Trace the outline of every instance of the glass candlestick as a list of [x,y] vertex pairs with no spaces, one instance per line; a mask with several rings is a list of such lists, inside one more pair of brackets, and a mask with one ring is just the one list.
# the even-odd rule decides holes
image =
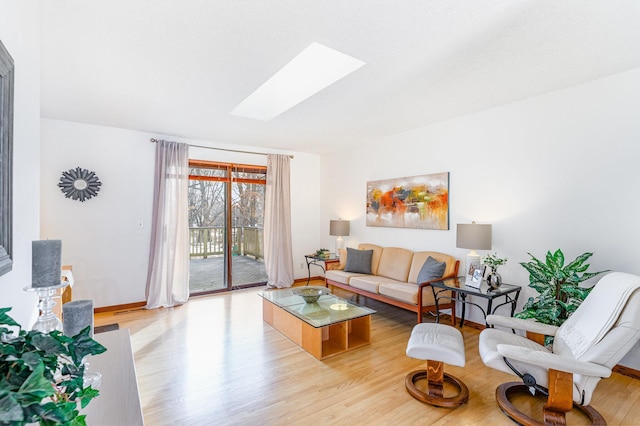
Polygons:
[[39,312],[39,316],[31,329],[46,333],[56,330],[62,331],[63,325],[59,318],[54,314],[53,309],[56,303],[53,299],[56,296],[57,290],[64,288],[69,284],[65,282],[60,284],[46,287],[25,287],[24,291],[32,291],[37,293],[39,300],[38,304]]
[[82,361],[84,368],[83,386],[86,387],[90,386],[94,389],[99,389],[101,382],[102,375],[98,372],[90,368],[90,363],[86,361],[89,356],[86,356]]

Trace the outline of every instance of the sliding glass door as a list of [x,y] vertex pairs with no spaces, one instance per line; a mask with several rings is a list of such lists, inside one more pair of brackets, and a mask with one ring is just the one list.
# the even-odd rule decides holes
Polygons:
[[263,259],[263,228],[264,196],[266,180],[266,168],[262,166],[241,165],[191,160],[190,165],[189,206],[190,245],[190,293],[194,295],[264,284],[267,280]]

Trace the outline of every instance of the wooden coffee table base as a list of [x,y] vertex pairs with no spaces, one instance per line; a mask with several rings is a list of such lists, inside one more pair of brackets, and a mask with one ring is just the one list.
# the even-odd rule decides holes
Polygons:
[[263,320],[315,357],[320,360],[366,345],[370,344],[371,315],[344,321],[318,328],[312,326],[269,301],[263,298]]

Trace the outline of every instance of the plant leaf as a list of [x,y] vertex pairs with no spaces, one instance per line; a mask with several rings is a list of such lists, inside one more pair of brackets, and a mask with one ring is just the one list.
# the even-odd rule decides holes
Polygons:
[[74,341],[70,344],[70,348],[73,359],[76,364],[79,365],[84,357],[88,355],[96,355],[105,352],[107,349],[99,343],[90,337],[90,326],[87,326],[71,339]]
[[79,415],[69,423],[69,426],[86,426],[86,415]]
[[45,378],[44,374],[45,370],[43,363],[39,363],[37,367],[33,371],[27,378],[19,389],[19,393],[27,393],[36,396],[41,399],[54,394],[55,392],[54,388],[51,382]]
[[13,308],[8,307],[10,308],[0,308],[0,324],[2,324],[12,326],[16,326],[20,328],[20,326],[13,318],[6,314],[8,312]]
[[80,413],[78,412],[76,402],[66,401],[65,402],[51,403],[44,404],[44,411],[39,414],[41,418],[40,423],[42,425],[49,425],[53,426],[62,425],[67,425]]
[[23,410],[19,402],[15,398],[13,393],[0,393],[0,423],[4,424],[11,422],[21,422],[25,420]]
[[51,335],[43,333],[39,333],[34,335],[33,335],[31,340],[33,345],[39,350],[44,351],[46,355],[56,355],[62,353],[64,354],[68,352],[65,347],[57,340]]
[[88,405],[91,400],[99,395],[99,390],[95,389],[90,386],[88,387],[83,389],[78,395],[79,398],[81,403],[81,407],[84,408]]

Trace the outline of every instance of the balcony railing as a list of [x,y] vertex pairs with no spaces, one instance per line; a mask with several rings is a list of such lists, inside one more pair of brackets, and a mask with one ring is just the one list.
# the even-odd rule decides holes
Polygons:
[[[224,253],[225,242],[224,227],[190,227],[189,237],[190,257],[197,257],[206,258],[210,256],[221,255]],[[231,231],[232,233],[232,255],[252,256],[257,259],[263,258],[263,229],[252,227],[233,227]]]

